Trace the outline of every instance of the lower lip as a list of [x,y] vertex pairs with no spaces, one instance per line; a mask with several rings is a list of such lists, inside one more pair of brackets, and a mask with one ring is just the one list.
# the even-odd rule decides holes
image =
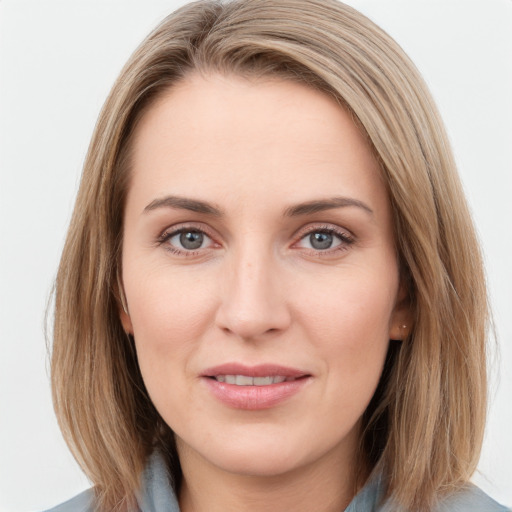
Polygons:
[[203,378],[206,384],[215,397],[225,404],[233,408],[247,410],[259,410],[271,408],[278,405],[287,400],[299,392],[310,379],[310,377],[303,377],[295,380],[263,386],[240,386],[232,384],[223,383],[211,378]]

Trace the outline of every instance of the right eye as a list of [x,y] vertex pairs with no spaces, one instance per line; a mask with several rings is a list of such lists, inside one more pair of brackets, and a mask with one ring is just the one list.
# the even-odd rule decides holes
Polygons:
[[210,247],[213,243],[212,239],[202,231],[195,228],[186,228],[186,227],[164,233],[159,242],[168,246],[168,249],[175,253],[188,255],[193,254],[197,251]]

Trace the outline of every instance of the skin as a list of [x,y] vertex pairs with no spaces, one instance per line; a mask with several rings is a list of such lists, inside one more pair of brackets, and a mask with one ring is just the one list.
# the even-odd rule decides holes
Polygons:
[[[251,510],[340,511],[352,500],[360,419],[375,390],[381,374],[389,340],[403,338],[409,314],[399,280],[390,205],[378,165],[366,141],[349,116],[333,99],[303,85],[278,79],[252,80],[231,76],[192,74],[168,91],[144,114],[134,136],[132,176],[125,211],[122,278],[128,309],[120,313],[124,328],[134,335],[140,368],[149,393],[161,416],[175,432],[184,479],[179,498],[183,512]],[[207,368],[227,362],[250,364],[273,363],[298,368],[310,375],[298,393],[274,407],[256,411],[231,408],[213,396],[199,375]],[[222,211],[221,215],[201,212],[157,202],[168,196],[205,201]],[[334,198],[341,197],[360,203],[289,215],[295,205]],[[173,232],[181,228],[206,234],[198,250],[186,250]],[[332,246],[326,250],[313,245],[311,234],[332,236]]]

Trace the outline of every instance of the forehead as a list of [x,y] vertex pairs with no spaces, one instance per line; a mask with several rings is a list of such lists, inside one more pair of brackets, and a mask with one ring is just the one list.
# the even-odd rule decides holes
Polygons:
[[[348,112],[331,96],[298,82],[271,77],[263,78],[246,78],[235,75],[205,75],[193,73],[159,95],[142,116],[135,133],[136,145],[147,144],[150,137],[154,141],[157,130],[163,136],[167,136],[174,130],[173,136],[182,138],[190,134],[190,140],[202,137],[202,142],[214,144],[227,138],[231,141],[257,144],[276,145],[285,142],[284,134],[299,140],[305,136],[309,139],[314,131],[315,144],[321,144],[325,150],[336,135],[335,128],[345,129],[344,137],[350,136],[353,142],[362,138]],[[308,150],[309,144],[302,149]]]
[[[330,96],[299,83],[280,79],[247,79],[235,76],[193,74],[164,93],[143,115],[135,131],[132,159],[133,186],[140,191],[146,190],[148,195],[159,193],[189,193],[188,188],[193,185],[197,192],[206,191],[210,194],[221,194],[232,187],[239,186],[262,194],[277,190],[285,190],[290,199],[299,201],[308,199],[304,194],[360,193],[378,187],[383,188],[378,164],[366,139],[354,123],[349,113]],[[330,190],[338,185],[341,190]]]

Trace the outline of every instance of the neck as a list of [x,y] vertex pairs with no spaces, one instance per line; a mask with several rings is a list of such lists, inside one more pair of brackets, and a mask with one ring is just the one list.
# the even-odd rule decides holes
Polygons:
[[296,512],[339,512],[344,510],[356,494],[357,486],[355,471],[355,453],[351,453],[349,457],[341,457],[339,452],[330,453],[321,459],[278,475],[270,475],[260,476],[235,474],[214,466],[189,447],[181,447],[179,451],[183,474],[183,480],[179,495],[180,508],[182,512],[254,512],[264,510],[270,512],[289,510]]

